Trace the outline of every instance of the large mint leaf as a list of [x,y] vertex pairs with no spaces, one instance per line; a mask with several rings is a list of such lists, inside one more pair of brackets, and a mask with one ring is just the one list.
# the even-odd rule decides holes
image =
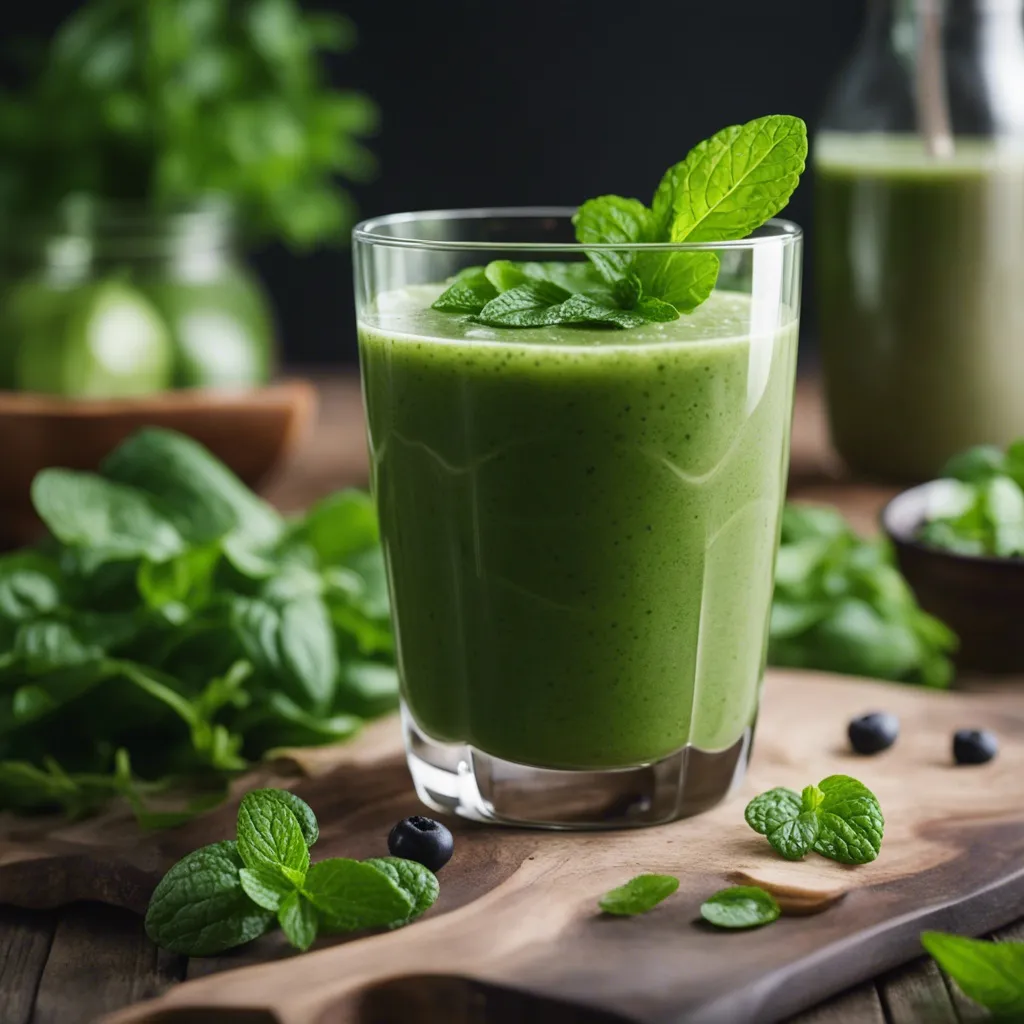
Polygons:
[[805,166],[807,151],[807,128],[801,119],[785,115],[769,115],[744,124],[728,127],[694,147],[684,160],[667,171],[654,196],[653,215],[660,235],[676,242],[718,241],[744,238],[786,206]]
[[363,863],[368,864],[387,875],[396,885],[410,896],[413,902],[412,909],[406,917],[397,919],[389,923],[388,928],[394,928],[406,924],[420,916],[433,905],[439,895],[439,883],[435,874],[423,865],[407,859],[395,857],[370,858]]
[[387,873],[368,863],[342,858],[332,858],[313,865],[308,872],[303,891],[321,913],[325,928],[331,931],[343,932],[391,926],[398,922],[408,920],[415,907],[415,898]]
[[[657,240],[656,228],[652,212],[639,200],[613,195],[606,195],[584,202],[573,217],[577,240],[583,244],[599,244],[628,245]],[[613,284],[624,279],[632,272],[636,257],[634,251],[608,251],[588,250],[587,255],[607,282]]]
[[233,840],[200,848],[176,863],[158,884],[151,898],[145,920],[146,931],[154,943],[173,952],[189,956],[207,956],[219,953],[252,940],[265,932],[275,919],[273,913],[255,905],[244,892],[238,876],[243,865]]
[[814,848],[818,853],[845,864],[863,864],[874,860],[878,856],[883,838],[884,820],[880,806],[874,794],[860,782],[845,775],[832,775],[818,784],[822,798],[815,810],[820,824]]
[[237,818],[237,833],[238,853],[247,868],[267,868],[280,871],[285,877],[300,884],[309,866],[309,850],[297,817],[285,803],[265,790],[257,790],[246,795],[240,805]]
[[312,847],[317,841],[319,837],[319,826],[312,808],[303,800],[295,794],[288,790],[275,788],[266,788],[250,791],[250,796],[259,795],[262,800],[275,800],[282,804],[293,813],[298,823],[307,847]]

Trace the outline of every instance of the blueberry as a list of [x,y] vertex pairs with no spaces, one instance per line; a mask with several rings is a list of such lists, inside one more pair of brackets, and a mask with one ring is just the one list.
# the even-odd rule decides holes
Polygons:
[[998,751],[998,743],[996,738],[991,732],[984,730],[962,729],[954,733],[953,744],[953,756],[956,763],[961,765],[968,764],[983,764],[993,759]]
[[873,755],[885,750],[894,745],[899,733],[899,720],[894,714],[883,712],[873,712],[851,720],[848,727],[849,739],[854,752],[864,755]]
[[432,871],[437,872],[449,861],[453,853],[454,841],[452,834],[446,826],[427,817],[416,815],[400,821],[391,831],[388,838],[388,849],[393,856],[418,862]]

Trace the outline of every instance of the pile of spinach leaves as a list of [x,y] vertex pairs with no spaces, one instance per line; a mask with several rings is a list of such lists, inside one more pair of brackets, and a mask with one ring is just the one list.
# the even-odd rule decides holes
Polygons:
[[[39,546],[0,557],[0,809],[60,808],[71,817],[91,813],[117,793],[129,799],[144,825],[169,824],[222,799],[226,780],[275,747],[342,741],[356,732],[363,721],[397,705],[397,687],[387,593],[374,509],[368,495],[350,490],[325,498],[299,520],[287,521],[246,487],[199,443],[174,432],[149,427],[135,434],[109,456],[97,474],[47,468],[33,482],[33,501],[51,536]],[[152,797],[183,782],[197,796],[185,810],[157,812]]]

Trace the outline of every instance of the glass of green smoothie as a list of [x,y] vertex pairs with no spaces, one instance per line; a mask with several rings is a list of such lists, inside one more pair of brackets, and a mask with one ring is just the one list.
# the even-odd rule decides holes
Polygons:
[[982,443],[1006,446],[1024,431],[1024,0],[872,0],[864,35],[826,105],[814,149],[816,183],[815,246],[820,337],[833,442],[848,464],[861,474],[902,483],[932,478],[957,451]]
[[583,220],[606,213],[603,197],[579,208],[461,210],[404,214],[366,221],[355,229],[357,315],[372,472],[393,611],[408,762],[418,795],[429,807],[480,820],[564,828],[599,828],[664,822],[711,807],[744,775],[757,714],[787,463],[800,301],[801,231],[774,218],[745,237],[720,240],[581,243],[577,238],[620,237],[612,230],[588,234]]

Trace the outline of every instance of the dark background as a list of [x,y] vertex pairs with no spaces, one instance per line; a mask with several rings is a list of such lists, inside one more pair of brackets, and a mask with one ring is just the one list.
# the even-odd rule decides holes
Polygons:
[[[480,0],[309,0],[309,6],[344,11],[359,27],[360,42],[355,52],[331,61],[330,74],[337,85],[361,89],[377,100],[382,112],[381,132],[371,144],[381,163],[377,180],[354,190],[363,216],[418,209],[485,205],[572,204],[609,191],[649,200],[660,175],[695,143],[726,125],[776,111],[803,116],[813,130],[829,83],[853,45],[864,16],[865,0],[517,0],[513,4]],[[300,257],[272,248],[255,259],[273,294],[286,361],[292,365],[322,365],[355,358],[350,259],[346,251],[323,251]],[[71,0],[37,0],[6,9],[0,37],[49,32],[76,4]],[[806,250],[804,356],[814,347],[813,248]],[[807,174],[786,215],[811,228],[813,177]]]

